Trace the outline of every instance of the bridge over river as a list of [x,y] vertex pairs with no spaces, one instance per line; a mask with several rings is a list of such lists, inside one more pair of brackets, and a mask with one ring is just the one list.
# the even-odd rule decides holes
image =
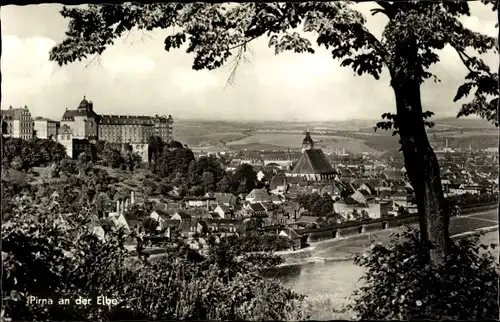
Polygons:
[[[333,239],[344,239],[344,238],[368,233],[374,233],[404,225],[414,226],[418,221],[418,215],[414,214],[382,218],[374,220],[369,220],[358,222],[351,222],[319,228],[300,230],[296,230],[302,237],[302,241],[311,244],[322,240]],[[463,209],[461,216],[452,218],[450,224],[450,234],[452,235],[467,231],[474,230],[478,228],[485,227],[485,225],[493,226],[498,224],[497,203],[489,203],[479,206]]]
[[[269,276],[277,277],[282,280],[284,284],[296,291],[307,295],[312,302],[328,303],[331,307],[339,308],[346,304],[353,291],[361,286],[360,278],[363,274],[363,269],[355,265],[352,260],[322,260],[307,263],[280,267],[267,272]],[[371,242],[376,241],[384,243],[389,241],[389,237],[393,229],[370,233],[366,233],[340,240],[320,241],[311,245],[310,249],[299,252],[284,254],[287,260],[307,261],[307,258],[320,258],[325,259],[339,258],[358,253],[363,252]],[[475,213],[451,219],[450,226],[450,234],[456,236],[462,235],[469,231],[485,229],[490,231],[480,239],[485,244],[498,243],[499,236],[498,229],[498,209],[491,210]],[[321,313],[317,313],[310,318],[319,320],[340,319],[351,319],[350,313],[332,314],[325,316]]]

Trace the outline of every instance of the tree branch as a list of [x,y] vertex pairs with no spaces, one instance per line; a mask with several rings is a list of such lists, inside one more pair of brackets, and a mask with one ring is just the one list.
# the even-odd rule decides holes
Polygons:
[[459,56],[459,57],[466,67],[471,73],[474,72],[470,67],[468,62],[467,61],[464,57],[465,55],[469,60],[470,58],[464,52],[460,51],[455,48]]
[[392,4],[390,2],[386,1],[375,1],[378,5],[384,9],[383,12],[389,19],[392,19],[394,16],[394,8]]
[[[468,61],[472,59],[469,55],[462,50],[458,50],[455,46],[452,45],[452,46],[457,52],[460,58],[466,67],[470,72],[474,72],[474,70],[472,70]],[[481,70],[484,71],[488,76],[492,77],[494,75],[488,70],[483,70],[485,69]]]
[[231,50],[235,49],[239,47],[245,46],[255,39],[259,37],[260,36],[253,36],[241,43],[228,48],[227,50]]

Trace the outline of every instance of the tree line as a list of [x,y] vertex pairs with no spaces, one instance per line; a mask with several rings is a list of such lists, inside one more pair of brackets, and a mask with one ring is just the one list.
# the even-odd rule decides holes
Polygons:
[[232,193],[236,195],[249,192],[255,188],[259,187],[256,173],[252,166],[247,164],[242,164],[233,172],[226,171],[222,161],[213,155],[207,156],[202,156],[196,159],[193,153],[188,147],[177,141],[167,142],[163,142],[160,137],[152,136],[149,142],[149,162],[151,171],[159,178],[168,182],[173,186],[179,186],[179,195],[182,197],[187,195],[194,196],[201,196],[208,192],[215,192]]
[[62,161],[67,158],[66,148],[59,143],[50,139],[42,139],[36,138],[28,140],[18,138],[4,137],[2,139],[2,167],[10,167],[16,170],[27,170],[34,167],[41,167],[51,165],[56,162]]

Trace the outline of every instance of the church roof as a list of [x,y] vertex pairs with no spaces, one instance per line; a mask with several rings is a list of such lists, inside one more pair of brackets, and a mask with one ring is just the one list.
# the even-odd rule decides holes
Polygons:
[[313,145],[314,143],[314,142],[311,137],[309,132],[306,132],[306,134],[305,138],[304,138],[302,143],[303,145],[306,144]]
[[80,103],[79,106],[79,108],[83,109],[87,109],[88,108],[90,104],[89,103],[86,99],[85,96],[84,97]]
[[330,164],[325,155],[321,149],[311,149],[309,150],[305,150],[302,156],[299,160],[297,164],[292,171],[292,174],[331,174],[335,173],[335,171]]

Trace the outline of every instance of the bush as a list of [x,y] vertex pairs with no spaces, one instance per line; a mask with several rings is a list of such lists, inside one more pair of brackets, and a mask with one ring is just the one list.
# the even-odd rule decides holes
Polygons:
[[33,167],[40,166],[45,166],[62,160],[67,158],[65,147],[60,144],[59,143],[49,139],[41,139],[25,140],[18,138],[3,138],[2,151],[3,160],[4,164],[12,164],[12,167],[19,170],[22,169],[26,170]]
[[[304,297],[297,294],[284,287],[276,280],[265,279],[258,274],[254,265],[238,260],[237,253],[229,243],[211,243],[207,256],[191,249],[180,240],[168,243],[165,256],[157,258],[133,258],[124,246],[125,236],[122,231],[112,230],[107,232],[103,241],[94,234],[84,212],[64,216],[54,215],[56,209],[37,207],[28,199],[14,208],[12,218],[2,226],[2,256],[4,267],[2,278],[2,298],[5,305],[2,309],[2,319],[43,321],[66,320],[78,321],[141,320],[300,320],[306,318],[300,309]],[[117,300],[118,304],[113,306],[77,305],[43,305],[27,302],[28,297],[53,298],[55,304],[60,297],[75,299],[79,296],[93,299],[93,305],[100,294]]]
[[490,252],[481,252],[482,247],[485,251],[489,246],[479,244],[479,236],[452,241],[446,266],[434,268],[427,264],[424,255],[427,247],[421,243],[418,231],[409,229],[401,235],[393,234],[391,243],[387,245],[376,245],[368,254],[356,256],[355,263],[367,269],[364,278],[366,284],[354,293],[354,302],[350,308],[362,319],[388,320],[393,319],[405,320],[414,318],[425,319],[445,319],[468,320],[497,319],[499,314],[498,303],[498,282],[499,274],[497,262]]

